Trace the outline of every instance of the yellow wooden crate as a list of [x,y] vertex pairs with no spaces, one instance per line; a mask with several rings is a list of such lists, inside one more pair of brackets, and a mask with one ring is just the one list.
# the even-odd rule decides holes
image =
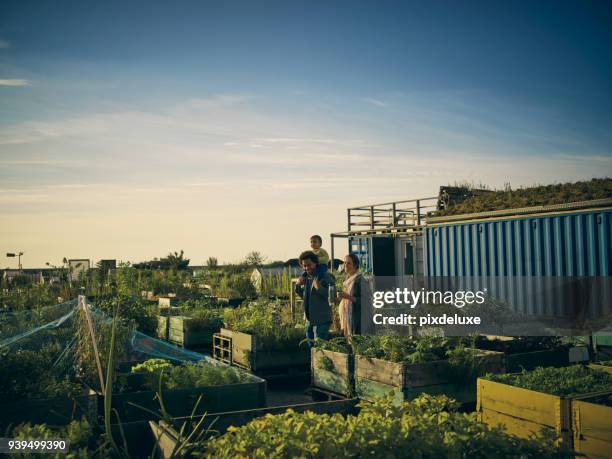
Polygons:
[[[574,449],[590,458],[610,458],[612,455],[612,407],[606,405],[601,403],[600,396],[591,396],[572,400],[572,424],[574,443]],[[608,399],[611,394],[607,394]]]
[[545,428],[554,430],[560,438],[561,442],[568,446],[572,446],[571,411],[571,403],[570,399],[550,394],[543,393],[479,378],[477,382],[477,410],[479,419],[490,425],[502,424],[506,427],[507,432],[522,438],[527,438]]

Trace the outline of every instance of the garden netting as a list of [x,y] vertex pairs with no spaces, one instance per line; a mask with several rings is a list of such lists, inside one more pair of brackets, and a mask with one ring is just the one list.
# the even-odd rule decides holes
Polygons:
[[[75,299],[64,303],[30,310],[6,312],[0,312],[0,357],[11,355],[13,359],[20,355],[36,355],[41,365],[46,365],[49,372],[58,377],[78,378],[93,388],[100,388],[99,378],[91,332],[93,330],[101,365],[105,374],[107,369],[111,337],[113,330],[113,319],[95,307],[94,303],[82,302]],[[133,323],[118,319],[114,332],[115,338],[114,366],[116,370],[124,366],[128,371],[131,364],[154,358],[168,359],[180,363],[207,361],[214,365],[219,363],[205,355],[176,346],[170,343],[147,335],[136,330]],[[86,308],[90,319],[87,319]]]

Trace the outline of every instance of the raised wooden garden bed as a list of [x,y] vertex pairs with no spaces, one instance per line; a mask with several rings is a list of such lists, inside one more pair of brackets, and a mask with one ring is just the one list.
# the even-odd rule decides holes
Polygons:
[[[423,393],[434,395],[445,394],[463,403],[476,401],[476,390],[475,383],[455,381],[454,374],[448,360],[443,360],[413,364],[397,363],[384,360],[356,355],[355,360],[355,389],[358,397],[367,400],[371,400],[375,397],[385,395],[392,391],[394,400],[398,402],[412,399]],[[503,354],[499,352],[478,350],[476,358],[478,365],[478,375],[489,373],[504,373]]]
[[274,350],[266,350],[257,336],[224,328],[221,328],[220,335],[231,339],[232,351],[232,360],[233,364],[255,372],[260,372],[280,370],[284,370],[288,368],[297,368],[304,367],[307,371],[310,367],[310,351],[306,348],[297,347],[292,349]]
[[542,428],[552,429],[559,436],[562,443],[571,446],[572,442],[570,400],[567,398],[545,393],[539,392],[479,378],[477,382],[477,405],[476,409],[480,420],[492,426],[499,424],[504,425],[509,433],[522,438],[527,438],[534,434],[539,433]]
[[172,316],[168,318],[168,340],[175,344],[186,347],[202,346],[212,344],[213,334],[219,329],[212,327],[201,327],[196,324],[198,320],[183,316]]
[[354,370],[354,355],[350,354],[336,352],[313,347],[311,350],[311,375],[313,388],[320,389],[348,397],[355,395]]
[[612,442],[612,409],[607,406],[596,406],[595,401],[612,396],[612,389],[587,394],[564,396],[523,388],[500,382],[479,378],[477,384],[478,391],[476,408],[480,420],[492,426],[503,425],[509,433],[522,438],[528,438],[544,429],[550,429],[558,436],[561,443],[569,447],[573,446],[576,438],[583,438],[583,448],[601,449],[601,441]]
[[590,458],[609,458],[612,454],[612,394],[601,396],[593,396],[583,397],[572,400],[571,404],[572,408],[572,414],[573,446],[576,451],[585,455]]
[[[529,371],[539,367],[560,367],[569,365],[572,363],[588,360],[588,352],[585,346],[580,345],[578,346],[560,345],[555,348],[517,352],[512,349],[512,343],[517,339],[512,337],[498,336],[490,336],[490,344],[478,345],[484,349],[504,352],[505,369],[507,373],[514,373],[524,370]],[[503,342],[509,343],[508,349],[504,349]],[[496,343],[500,344],[499,348],[496,347]]]
[[[266,400],[266,381],[250,374],[250,381],[232,384],[168,390],[162,390],[162,399],[167,412],[172,416],[186,416],[190,415],[199,397],[202,397],[194,414],[213,413],[236,410],[257,408],[265,406]],[[112,394],[112,407],[116,409],[122,422],[126,422],[153,419],[157,418],[154,414],[142,409],[141,406],[156,413],[160,412],[160,403],[156,391],[148,390],[132,390],[134,391]],[[139,374],[127,375],[129,388],[139,387],[143,379],[143,375]],[[100,393],[98,400],[98,408],[102,413],[104,400]]]

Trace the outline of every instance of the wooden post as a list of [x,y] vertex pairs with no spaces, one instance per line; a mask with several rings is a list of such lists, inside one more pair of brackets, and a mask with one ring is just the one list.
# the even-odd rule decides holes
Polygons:
[[416,203],[417,224],[419,226],[421,225],[421,221],[420,206],[420,200],[417,200]]
[[370,206],[370,228],[373,230],[375,227],[375,221],[374,206]]
[[347,229],[350,233],[351,229],[351,209],[347,209]]
[[334,235],[332,234],[330,235],[331,247],[331,270],[332,274],[334,270],[334,259],[335,255],[334,246]]
[[290,306],[291,316],[293,323],[295,320],[295,308],[296,304],[294,286],[295,279],[291,279],[290,282]]
[[89,330],[92,341],[93,348],[100,381],[101,389],[104,394],[105,390],[104,380],[102,367],[98,350],[94,331],[86,299],[85,295],[78,295],[78,302],[84,313]]
[[392,227],[395,228],[397,223],[396,210],[396,202],[392,203]]

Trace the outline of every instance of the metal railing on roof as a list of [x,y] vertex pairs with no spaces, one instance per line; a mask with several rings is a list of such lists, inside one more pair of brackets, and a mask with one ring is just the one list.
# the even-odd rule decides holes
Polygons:
[[347,228],[349,233],[367,231],[365,232],[389,231],[393,230],[415,228],[419,227],[423,224],[428,212],[435,211],[437,207],[438,197],[432,197],[375,204],[366,205],[347,209]]

